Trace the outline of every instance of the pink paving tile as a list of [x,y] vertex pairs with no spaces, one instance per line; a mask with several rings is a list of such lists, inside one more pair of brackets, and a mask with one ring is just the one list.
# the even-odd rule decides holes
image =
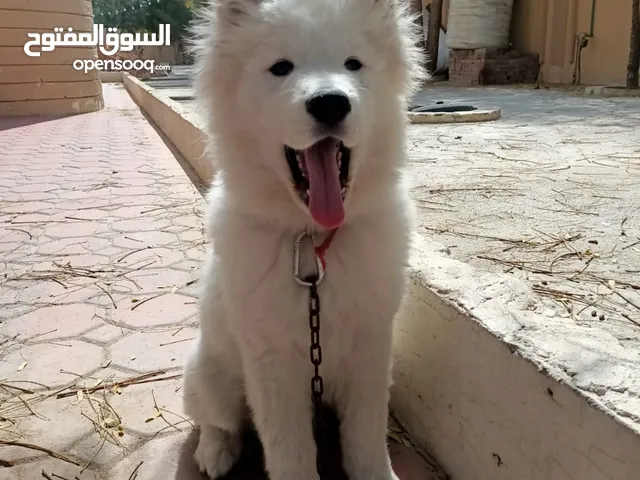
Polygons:
[[[181,379],[158,382],[154,385],[135,385],[122,389],[122,394],[110,395],[108,401],[118,413],[125,428],[150,436],[168,432],[167,422],[175,426],[169,428],[174,431],[185,431],[193,429],[191,421],[185,420],[181,391],[183,383]],[[156,405],[160,410],[162,417],[157,414]]]
[[149,246],[165,246],[179,242],[178,241],[177,235],[164,232],[131,232],[133,233],[124,234],[124,233],[113,238],[113,245],[119,247],[134,249]]
[[[87,465],[91,461],[91,466],[97,470],[106,470],[111,463],[122,460],[124,456],[142,446],[148,439],[140,436],[133,432],[129,432],[125,428],[122,432],[122,436],[118,436],[117,422],[116,418],[108,417],[110,422],[109,425],[115,425],[105,430],[119,443],[115,443],[115,440],[107,441],[97,432],[82,440],[72,448],[68,449],[68,453],[75,457],[79,457],[82,465]],[[95,414],[89,405],[85,403],[85,414],[90,418],[82,417],[85,421],[91,425],[91,419],[94,421],[100,421],[99,416]],[[117,480],[128,480],[127,477]]]
[[136,265],[145,264],[153,261],[153,267],[155,268],[168,266],[184,259],[185,255],[181,250],[157,247],[153,248],[149,247],[138,251],[133,251],[136,253],[125,254],[118,259],[118,263],[125,265]]
[[192,328],[175,328],[159,332],[145,331],[132,334],[117,342],[110,347],[111,359],[114,365],[141,372],[146,372],[163,369],[181,367],[184,363],[186,355],[193,341],[197,335],[197,331]]
[[34,201],[32,202],[16,203],[16,204],[4,206],[2,208],[3,213],[37,213],[49,210],[53,207],[53,203],[45,202]]
[[100,252],[109,246],[110,242],[106,239],[94,237],[87,237],[85,238],[79,238],[59,239],[48,241],[44,238],[39,244],[38,249],[38,253],[42,255],[75,255],[84,254],[90,252]]
[[28,202],[32,202],[41,201],[45,202],[50,201],[54,201],[56,197],[55,193],[51,192],[42,192],[20,193],[16,193],[10,192],[3,196],[4,201]]
[[23,243],[31,242],[34,238],[38,236],[42,229],[31,226],[19,225],[21,226],[0,226],[0,243],[25,242]]
[[45,234],[50,237],[55,238],[84,237],[93,235],[100,226],[95,222],[75,222],[73,221],[68,223],[60,224],[50,227],[45,230]]
[[117,327],[110,324],[103,324],[103,325],[94,330],[83,334],[82,337],[94,342],[105,344],[113,343],[115,341],[131,332],[131,330],[120,327]]
[[12,225],[27,224],[31,224],[50,220],[50,216],[46,214],[36,213],[32,213],[30,214],[18,214],[12,219],[11,224]]
[[104,315],[103,311],[91,305],[83,304],[73,304],[38,308],[33,312],[9,321],[5,323],[3,333],[10,336],[19,335],[22,340],[42,341],[60,338],[67,338],[77,336],[100,323],[95,316]]
[[67,220],[74,221],[78,220],[83,221],[89,221],[102,219],[110,215],[109,213],[103,210],[97,209],[85,209],[80,211],[76,210],[66,210],[52,216],[51,220],[58,220],[62,221]]
[[117,217],[125,219],[129,218],[132,219],[136,219],[141,218],[142,212],[156,207],[152,206],[144,205],[137,205],[139,206],[125,207],[121,207],[110,212],[111,217]]
[[120,220],[115,222],[110,226],[115,230],[125,232],[131,232],[152,231],[161,230],[165,227],[169,226],[170,222],[167,220],[160,220],[148,219],[144,217],[140,218],[128,220]]
[[162,268],[158,269],[154,268],[132,273],[128,277],[136,282],[140,287],[140,293],[161,292],[170,290],[174,287],[181,289],[189,282],[193,281],[198,277],[190,273],[167,268]]
[[[75,396],[70,399],[57,399],[51,396],[42,401],[43,394],[39,393],[22,397],[27,404],[22,403],[21,399],[15,398],[3,402],[3,410],[12,412],[13,423],[2,429],[3,439],[11,441],[35,444],[59,452],[63,452],[75,442],[93,431],[93,426],[88,422],[80,422],[80,410],[75,401]],[[16,461],[33,456],[39,453],[22,447],[4,447],[0,450],[3,459],[9,461]],[[32,415],[26,405],[31,405],[37,415]],[[40,456],[45,456],[41,452]]]
[[50,460],[39,461],[35,463],[29,463],[6,469],[7,480],[31,480],[43,478],[42,471],[51,478],[65,478],[77,480],[101,480],[104,478],[97,474],[93,468],[85,468],[84,465],[74,465],[68,462],[62,460],[48,459]]
[[43,306],[51,304],[82,302],[95,295],[99,290],[88,287],[84,285],[64,284],[58,283],[54,281],[40,281],[18,282],[7,282],[6,287],[0,291],[0,303],[14,303],[37,304]]
[[75,255],[71,257],[65,257],[63,261],[59,261],[59,263],[68,264],[74,267],[95,267],[104,264],[108,261],[108,257],[102,255],[94,254],[84,254],[82,255]]
[[64,343],[43,343],[35,345],[19,345],[11,349],[11,353],[6,354],[0,364],[0,377],[15,382],[34,382],[44,385],[52,386],[69,384],[76,379],[78,375],[83,375],[99,367],[103,359],[103,348],[75,340],[65,340]]
[[119,480],[131,478],[132,472],[136,472],[135,480],[158,480],[162,479],[181,480],[206,480],[192,464],[189,454],[190,452],[184,447],[191,435],[187,432],[169,436],[170,437],[153,439],[141,448],[122,461],[109,472],[108,480]]
[[202,226],[200,228],[183,232],[178,235],[179,239],[184,242],[188,242],[197,243],[202,240],[203,235],[202,232]]
[[194,215],[185,215],[185,216],[177,218],[173,221],[173,225],[180,225],[185,227],[198,228],[202,228],[203,220],[199,218]]
[[161,325],[178,324],[189,317],[197,313],[197,309],[193,302],[193,298],[170,292],[144,296],[133,299],[135,301],[128,306],[123,307],[114,312],[113,317],[113,321],[118,325],[128,326],[132,328],[149,327],[156,325]]

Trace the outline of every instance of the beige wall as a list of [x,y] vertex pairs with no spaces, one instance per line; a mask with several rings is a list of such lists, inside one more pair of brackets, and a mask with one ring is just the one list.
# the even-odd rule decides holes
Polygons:
[[93,25],[91,0],[0,0],[0,115],[58,115],[89,112],[101,109],[104,105],[99,72],[93,71],[86,74],[71,67],[74,60],[96,58],[95,48],[82,47],[76,48],[60,47],[51,52],[45,52],[39,57],[28,57],[22,48],[28,40],[27,33],[52,32],[54,27],[72,28],[77,32],[90,32]]
[[[514,47],[524,51],[540,54],[542,64],[540,80],[547,83],[571,83],[576,69],[576,55],[575,48],[580,34],[589,34],[592,4],[592,0],[515,0],[511,37]],[[588,38],[589,44],[582,50],[580,83],[584,85],[621,85],[625,83],[631,21],[631,0],[596,0],[594,32],[593,38]]]

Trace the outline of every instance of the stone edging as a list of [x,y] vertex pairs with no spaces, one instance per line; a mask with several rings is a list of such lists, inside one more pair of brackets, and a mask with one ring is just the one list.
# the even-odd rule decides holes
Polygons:
[[136,102],[173,144],[180,153],[189,163],[204,182],[208,182],[213,176],[213,165],[204,156],[206,145],[206,136],[202,130],[202,126],[191,114],[189,110],[167,96],[163,96],[157,91],[131,75],[123,74],[123,83],[126,89]]
[[500,109],[485,109],[463,112],[409,112],[408,117],[411,124],[431,124],[454,123],[460,123],[483,122],[497,120],[501,118],[501,113]]

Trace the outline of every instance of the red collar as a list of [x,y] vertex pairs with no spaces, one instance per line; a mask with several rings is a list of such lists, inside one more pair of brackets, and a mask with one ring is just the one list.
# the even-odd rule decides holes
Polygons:
[[325,240],[319,245],[314,247],[315,254],[321,262],[323,269],[326,269],[326,264],[325,257],[327,252],[331,245],[336,233],[339,228],[334,228],[336,229],[331,230],[329,234]]

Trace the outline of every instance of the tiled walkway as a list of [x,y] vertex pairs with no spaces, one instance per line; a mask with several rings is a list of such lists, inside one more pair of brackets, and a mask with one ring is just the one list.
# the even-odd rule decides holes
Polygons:
[[[181,408],[181,368],[189,341],[195,336],[197,323],[197,277],[205,249],[202,228],[203,200],[165,144],[120,86],[104,85],[107,108],[101,112],[54,120],[0,119],[0,479],[202,480],[190,461],[195,435]],[[396,469],[403,480],[425,480],[433,478],[427,463],[401,445],[393,444]],[[238,479],[265,478],[252,467],[232,477]]]

